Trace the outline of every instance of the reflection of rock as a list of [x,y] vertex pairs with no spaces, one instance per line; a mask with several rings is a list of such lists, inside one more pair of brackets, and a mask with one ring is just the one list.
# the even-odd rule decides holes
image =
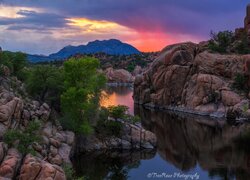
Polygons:
[[[78,176],[83,176],[87,178],[87,179],[127,179],[127,175],[129,170],[137,167],[140,165],[140,160],[144,160],[153,158],[155,155],[156,151],[154,150],[144,150],[142,151],[122,151],[124,152],[118,151],[96,151],[91,153],[81,154],[73,159],[74,170],[75,169]],[[115,177],[111,178],[111,176]],[[108,176],[109,178],[106,177]]]
[[[235,127],[229,126],[222,120],[218,120],[210,119],[199,116],[195,116],[184,114],[177,115],[172,113],[160,112],[146,110],[142,108],[137,108],[137,113],[139,113],[142,119],[144,126],[154,132],[157,138],[157,143],[158,151],[162,158],[173,164],[178,168],[184,170],[188,170],[194,167],[199,163],[202,168],[209,171],[213,169],[224,168],[233,171],[243,171],[250,174],[250,167],[248,163],[250,156],[248,141],[244,141],[239,143],[236,143],[235,139],[239,138],[243,132],[250,132],[250,125],[245,124]],[[248,151],[244,150],[241,146],[248,146]]]
[[194,113],[198,113],[200,112],[207,115],[210,114],[223,116],[228,108],[237,104],[243,99],[247,98],[231,89],[233,80],[238,72],[242,74],[246,73],[245,63],[249,60],[250,56],[234,55],[227,55],[213,54],[205,51],[200,53],[198,45],[191,43],[183,43],[166,47],[152,64],[146,72],[136,77],[134,84],[134,98],[135,102],[147,106],[154,107],[169,108],[174,107],[180,110]]

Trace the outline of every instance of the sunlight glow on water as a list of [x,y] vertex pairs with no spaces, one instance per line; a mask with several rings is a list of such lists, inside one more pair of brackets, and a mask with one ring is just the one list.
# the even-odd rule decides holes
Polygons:
[[102,92],[102,98],[100,104],[101,106],[106,107],[116,105],[124,105],[129,107],[129,112],[130,114],[134,114],[134,104],[132,96],[133,94],[132,89],[131,89],[128,87],[116,87],[111,89],[108,86],[106,90]]

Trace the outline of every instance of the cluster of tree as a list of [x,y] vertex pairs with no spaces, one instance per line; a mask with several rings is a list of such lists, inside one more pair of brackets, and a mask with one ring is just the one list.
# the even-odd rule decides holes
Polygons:
[[23,79],[23,70],[26,65],[27,65],[27,61],[26,54],[20,52],[12,53],[14,52],[5,51],[0,53],[0,74],[3,75],[3,66],[7,66],[10,71],[10,73],[18,77],[20,78],[18,79]]
[[250,53],[250,47],[249,45],[250,43],[247,37],[247,33],[244,31],[240,33],[237,37],[234,35],[236,34],[231,31],[220,31],[222,32],[214,33],[216,32],[211,32],[211,38],[208,45],[209,49],[213,51],[214,52],[225,53],[229,53],[246,54]]
[[99,100],[102,88],[105,86],[106,79],[104,75],[98,72],[98,68],[100,68],[100,64],[97,59],[89,57],[83,58],[72,58],[64,62],[63,66],[47,65],[33,65],[25,69],[25,82],[27,91],[37,100],[41,102],[46,102],[54,109],[61,114],[61,118],[62,126],[77,133],[89,133],[93,131],[91,123],[95,121],[99,105]]

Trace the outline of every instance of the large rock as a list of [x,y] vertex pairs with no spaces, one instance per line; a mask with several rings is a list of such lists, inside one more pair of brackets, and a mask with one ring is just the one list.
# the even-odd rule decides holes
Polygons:
[[117,83],[129,83],[133,82],[133,77],[130,72],[127,71],[123,69],[119,69],[115,70],[113,68],[109,68],[105,70],[105,74],[108,80],[108,82]]
[[30,155],[27,155],[25,158],[23,165],[22,165],[19,178],[20,178],[20,180],[34,179],[39,180],[49,179],[54,180],[66,180],[66,177],[64,172],[63,172],[62,168],[56,165],[53,165],[49,163],[38,158],[34,157]]
[[156,107],[169,108],[176,107],[182,110],[194,113],[197,112],[203,112],[207,114],[218,113],[223,114],[228,107],[233,106],[240,102],[244,97],[236,92],[232,89],[232,84],[236,75],[240,73],[244,75],[248,75],[247,73],[249,68],[247,62],[250,62],[250,56],[246,55],[225,55],[213,54],[206,51],[200,53],[200,46],[193,43],[183,43],[166,47],[152,64],[146,72],[136,77],[134,84],[134,97],[135,103],[143,104],[152,107]]
[[1,164],[0,169],[0,177],[2,178],[6,178],[13,179],[15,176],[17,172],[19,166],[21,162],[22,157],[20,153],[15,149],[9,149],[6,156]]

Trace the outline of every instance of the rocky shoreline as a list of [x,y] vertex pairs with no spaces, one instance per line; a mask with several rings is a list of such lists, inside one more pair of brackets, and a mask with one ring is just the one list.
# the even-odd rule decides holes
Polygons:
[[249,77],[249,69],[250,55],[234,55],[236,54],[224,55],[211,53],[206,50],[206,45],[202,44],[186,43],[182,43],[169,46],[162,50],[160,55],[145,72],[140,75],[136,76],[134,84],[134,102],[152,108],[167,109],[184,112],[215,117],[227,117],[227,113],[230,111],[238,112],[242,116],[246,117],[250,115],[249,102],[248,93],[233,88],[237,76]]
[[147,109],[148,109],[165,110],[174,112],[175,113],[185,113],[190,114],[203,116],[207,116],[213,118],[217,118],[219,119],[227,117],[225,113],[215,112],[211,113],[207,112],[196,111],[192,109],[189,109],[185,107],[171,106],[156,106],[152,104],[149,103],[145,104],[141,104],[137,102],[134,103],[137,104],[141,105]]
[[[151,149],[155,149],[156,147],[156,140],[157,142],[155,135],[151,132],[146,130],[142,127],[140,123],[133,124],[129,123],[124,120],[120,119],[116,120],[122,123],[122,133],[120,137],[100,137],[93,135],[86,137],[81,137],[79,138],[77,147],[78,151],[77,154],[79,154],[93,151],[108,150],[136,150]],[[110,118],[110,121],[114,121],[114,119]]]

